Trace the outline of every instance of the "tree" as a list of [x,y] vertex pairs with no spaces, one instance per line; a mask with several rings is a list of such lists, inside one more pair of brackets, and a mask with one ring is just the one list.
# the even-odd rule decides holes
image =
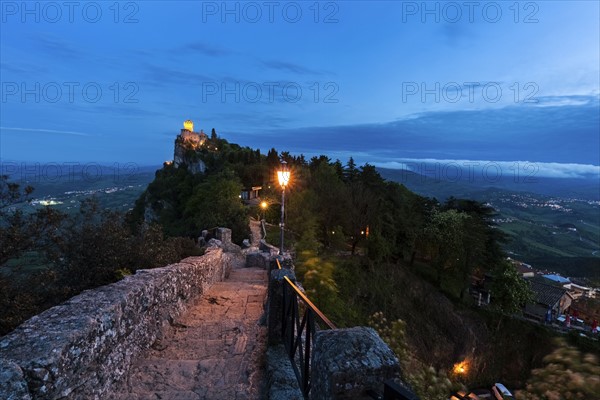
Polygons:
[[8,260],[19,257],[24,253],[34,248],[40,250],[48,246],[52,243],[56,231],[66,216],[62,213],[49,207],[45,207],[29,214],[25,214],[21,209],[12,206],[23,201],[30,201],[29,197],[34,190],[30,185],[22,190],[20,185],[9,181],[8,175],[1,175],[0,180],[0,266],[4,265]]
[[344,170],[344,178],[346,182],[352,183],[357,177],[359,172],[354,161],[352,157],[351,156]]
[[237,177],[229,170],[209,176],[206,180],[198,185],[194,192],[188,199],[185,205],[183,216],[192,220],[199,233],[203,229],[210,229],[218,227],[229,227],[232,231],[233,240],[239,243],[248,236],[247,212],[239,197],[242,189],[242,185]]
[[30,186],[25,187],[22,192],[20,185],[13,182],[9,182],[9,175],[0,175],[0,213],[7,207],[11,205],[28,199],[34,189]]
[[328,163],[320,162],[311,175],[311,182],[310,186],[314,192],[316,197],[316,204],[315,211],[321,228],[322,238],[325,242],[326,247],[330,245],[329,236],[335,226],[343,226],[347,225],[346,220],[348,216],[347,209],[347,204],[348,194],[347,189],[343,182],[338,176],[333,166]]
[[491,305],[497,310],[506,314],[512,314],[520,312],[523,306],[532,300],[533,294],[528,284],[520,275],[514,266],[508,262],[504,262],[499,266],[492,270],[493,278],[491,293]]
[[[50,207],[45,207],[32,216],[34,225],[53,228],[30,231],[28,219],[21,220],[22,225],[16,225],[15,229],[37,233],[26,248],[36,254],[41,269],[34,271],[29,270],[18,274],[13,271],[10,275],[0,274],[0,309],[7,311],[0,314],[0,335],[7,333],[28,318],[67,299],[83,290],[114,282],[140,268],[153,268],[166,265],[193,253],[194,240],[182,238],[165,238],[161,227],[157,224],[143,225],[134,235],[121,213],[101,209],[93,198],[82,201],[79,215],[69,216],[58,213]],[[16,261],[20,261],[17,255],[12,254]],[[7,275],[11,279],[2,279]]]
[[465,265],[465,248],[469,245],[466,241],[467,235],[466,236],[465,223],[470,217],[465,213],[460,213],[455,210],[441,211],[436,211],[432,214],[431,219],[425,228],[425,233],[429,246],[430,254],[432,257],[432,263],[437,273],[437,284],[441,287],[442,280],[446,272],[455,273],[461,265]]
[[567,345],[564,339],[557,340],[558,348],[544,358],[544,367],[533,370],[524,390],[520,390],[515,393],[517,400],[551,400],[574,399],[597,399],[600,392],[600,364],[596,354],[584,354],[576,348]]
[[270,169],[274,169],[278,167],[280,165],[280,161],[278,153],[276,149],[272,148],[268,151],[266,159],[267,163],[267,164]]

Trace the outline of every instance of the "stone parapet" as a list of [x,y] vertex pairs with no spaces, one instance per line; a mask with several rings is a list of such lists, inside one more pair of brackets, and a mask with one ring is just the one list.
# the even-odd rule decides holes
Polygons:
[[[162,329],[186,310],[189,302],[203,293],[214,283],[224,279],[230,267],[228,259],[221,248],[210,247],[202,257],[189,257],[175,264],[160,268],[143,270],[116,283],[83,292],[60,305],[52,308],[28,320],[12,332],[0,339],[0,399],[46,399],[102,399],[102,395],[125,374],[134,358],[160,338]],[[24,380],[28,389],[21,397],[16,388],[22,388]]]

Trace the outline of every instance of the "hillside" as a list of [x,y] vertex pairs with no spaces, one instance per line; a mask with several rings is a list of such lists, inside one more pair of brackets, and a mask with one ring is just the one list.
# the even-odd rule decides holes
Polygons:
[[[594,190],[598,193],[598,184],[587,180],[567,179],[539,179],[539,183],[525,186],[505,181],[503,185],[494,184],[486,186],[477,182],[441,180],[404,170],[378,169],[383,177],[400,183],[423,196],[435,197],[441,200],[451,197],[462,198],[469,198],[490,204],[499,214],[493,219],[500,229],[508,235],[509,240],[502,247],[514,258],[524,261],[538,268],[559,272],[567,276],[600,279],[600,201],[590,199],[595,197]],[[519,187],[528,191],[517,191],[513,189]]]

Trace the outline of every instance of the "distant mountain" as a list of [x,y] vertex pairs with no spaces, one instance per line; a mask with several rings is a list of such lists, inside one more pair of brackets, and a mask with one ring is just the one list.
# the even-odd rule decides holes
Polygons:
[[61,196],[68,192],[79,191],[90,191],[115,187],[144,185],[144,187],[153,180],[155,172],[162,166],[141,166],[134,163],[118,163],[110,164],[88,163],[41,163],[10,161],[3,161],[0,165],[0,174],[9,176],[9,180],[24,186],[34,186],[33,198],[41,198],[55,196]]
[[377,168],[380,174],[386,179],[404,184],[408,188],[422,195],[436,198],[441,201],[451,196],[479,199],[490,189],[497,189],[518,192],[523,192],[552,197],[557,197],[567,199],[575,199],[600,201],[600,180],[592,178],[575,178],[521,177],[517,179],[510,176],[504,176],[494,180],[473,179],[465,173],[458,179],[440,179],[439,172],[432,170],[430,175],[416,173],[408,170],[381,168]]
[[154,178],[156,170],[162,168],[157,166],[139,166],[133,163],[105,165],[94,163],[55,163],[7,162],[3,161],[0,165],[0,174],[9,176],[9,180],[22,186],[32,186],[34,190],[31,196],[32,202],[19,204],[27,212],[32,212],[40,207],[51,204],[61,211],[68,213],[78,212],[80,201],[93,196],[97,199],[101,207],[112,210],[127,211],[133,207],[135,201]]

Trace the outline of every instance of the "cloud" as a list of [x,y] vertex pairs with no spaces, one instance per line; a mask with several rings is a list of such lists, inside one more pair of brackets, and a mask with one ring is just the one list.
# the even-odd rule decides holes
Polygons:
[[469,32],[467,24],[463,24],[447,22],[443,22],[439,30],[441,34],[445,39],[447,45],[454,47],[460,44],[473,36],[471,32]]
[[512,106],[498,109],[425,113],[412,118],[377,124],[363,124],[340,126],[319,126],[290,129],[279,129],[263,130],[255,133],[266,141],[276,139],[288,149],[315,149],[325,154],[334,151],[359,152],[368,151],[371,156],[368,160],[380,162],[394,161],[400,158],[464,159],[485,160],[529,160],[548,163],[554,162],[599,165],[600,161],[600,138],[598,134],[600,123],[596,98],[590,96],[587,104],[549,107]]
[[590,104],[593,100],[593,96],[588,96],[579,95],[575,96],[543,96],[535,98],[536,102],[534,103],[526,103],[539,107],[551,107],[574,106],[585,105]]
[[64,135],[85,136],[96,136],[91,134],[82,132],[72,131],[59,130],[43,129],[33,128],[11,127],[0,127],[0,131],[21,131],[26,132],[47,133]]
[[291,72],[295,74],[302,75],[324,75],[326,72],[312,69],[301,65],[288,62],[279,61],[273,60],[267,61],[261,61],[261,64],[269,68],[281,71],[287,72]]
[[38,33],[29,37],[34,41],[36,47],[42,51],[62,60],[67,59],[80,58],[84,53],[79,48],[75,48],[69,43],[52,35],[45,33]]
[[460,169],[463,174],[474,173],[478,175],[482,173],[488,173],[497,174],[499,171],[502,175],[509,176],[516,174],[534,177],[569,178],[600,178],[600,166],[596,165],[571,163],[554,163],[523,161],[524,160],[512,161],[476,160],[456,159],[407,158],[404,158],[393,161],[381,162],[374,162],[373,165],[383,168],[406,170],[419,173],[426,171],[441,171],[445,168],[454,170]]
[[217,47],[203,42],[194,42],[186,45],[182,47],[183,50],[187,50],[209,56],[213,57],[217,57],[232,54],[232,51],[221,47]]
[[7,72],[9,72],[17,74],[25,74],[30,73],[28,74],[39,72],[43,70],[39,67],[35,67],[29,66],[27,68],[13,64],[10,64],[3,62],[1,63],[0,64],[0,71]]
[[168,84],[175,84],[188,86],[192,84],[200,84],[203,82],[210,82],[215,81],[214,79],[205,75],[193,72],[189,72],[178,70],[156,65],[149,64],[145,66],[147,80],[159,86],[168,86]]

